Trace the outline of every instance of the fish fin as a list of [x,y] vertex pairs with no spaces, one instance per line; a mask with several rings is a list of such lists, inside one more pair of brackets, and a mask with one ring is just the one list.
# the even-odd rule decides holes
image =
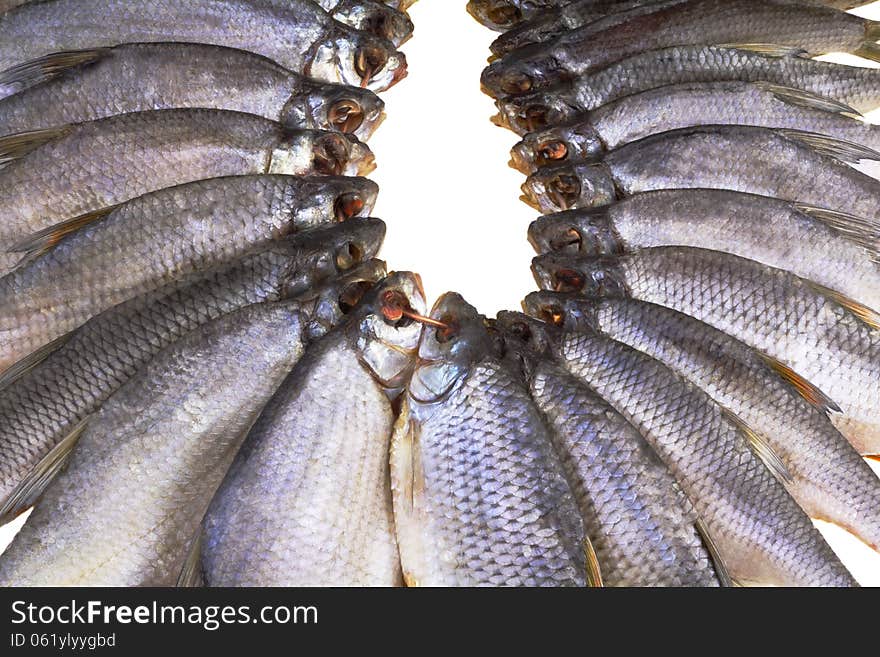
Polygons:
[[868,459],[873,461],[880,462],[880,454],[867,454],[869,455],[864,455],[864,458]]
[[796,392],[813,406],[826,413],[830,412],[841,413],[841,409],[835,402],[816,386],[807,380],[785,364],[770,356],[759,352],[759,356],[764,360],[765,364],[784,380],[788,384],[792,386]]
[[71,334],[68,333],[40,347],[15,363],[0,374],[0,391],[6,388],[42,362],[49,356],[56,351],[68,341]]
[[784,484],[788,485],[793,481],[793,477],[785,464],[772,447],[767,442],[765,437],[757,433],[740,418],[727,409],[723,409],[724,416],[737,427],[744,435],[753,451],[773,475]]
[[589,587],[604,587],[603,577],[602,579],[601,569],[595,549],[589,537],[585,536],[583,544],[585,556],[585,563],[587,583]]
[[45,144],[61,137],[69,131],[69,125],[57,128],[53,128],[22,132],[0,137],[0,167],[5,166],[12,162],[25,156]]
[[833,99],[820,96],[804,90],[800,90],[762,81],[757,81],[752,83],[756,87],[774,95],[778,99],[785,103],[809,109],[844,115],[857,119],[861,118],[862,114],[857,110],[846,104]]
[[695,528],[707,550],[709,554],[721,586],[724,587],[729,587],[733,586],[733,581],[726,566],[721,557],[716,545],[709,532],[708,528],[702,519],[697,518],[694,524]]
[[0,507],[0,525],[5,524],[35,504],[66,464],[73,448],[86,427],[89,420],[88,416],[76,424],[60,442],[56,444],[18,485],[10,494]]
[[826,297],[845,308],[872,329],[880,330],[880,314],[873,309],[835,290],[809,280],[805,280],[806,284],[818,293]]
[[872,261],[880,266],[880,223],[875,221],[832,210],[805,205],[798,204],[794,206],[801,212],[830,226],[839,233],[866,250],[870,256]]
[[880,161],[880,153],[865,146],[820,134],[787,129],[775,129],[776,132],[793,141],[798,142],[822,154],[836,159],[845,163],[857,163],[864,160]]
[[865,38],[858,48],[853,51],[853,54],[866,59],[880,62],[880,46],[876,43],[880,38],[880,22],[869,20],[865,20]]
[[749,43],[731,43],[718,45],[717,47],[741,50],[751,52],[769,57],[796,57],[807,58],[810,54],[802,48],[775,44]]
[[97,221],[108,215],[119,206],[109,206],[109,207],[87,213],[66,221],[59,223],[37,232],[12,246],[9,250],[13,252],[24,252],[23,260],[16,266],[20,266],[51,250],[61,242],[64,238],[80,229]]
[[203,539],[202,527],[200,523],[197,529],[197,532],[191,543],[184,563],[176,583],[177,587],[187,588],[196,587],[202,587],[205,585],[202,567],[201,558]]
[[96,62],[103,58],[109,51],[108,47],[95,49],[66,51],[52,54],[19,64],[0,72],[0,86],[8,86],[18,92],[57,77],[67,70],[77,66]]

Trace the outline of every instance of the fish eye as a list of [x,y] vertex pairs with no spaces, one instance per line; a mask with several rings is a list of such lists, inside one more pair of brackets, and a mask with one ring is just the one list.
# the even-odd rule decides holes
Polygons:
[[564,314],[560,308],[548,305],[549,306],[542,306],[538,313],[539,319],[555,326],[562,326],[564,322]]
[[345,133],[353,133],[361,127],[365,118],[364,110],[358,102],[352,99],[343,99],[334,103],[330,109],[329,116],[329,123],[335,128]]
[[576,203],[581,193],[581,185],[580,181],[576,176],[566,174],[556,176],[547,186],[549,195],[559,208],[568,209]]
[[531,105],[524,110],[518,118],[519,127],[528,132],[532,132],[546,128],[549,124],[548,119],[550,109],[544,105]]
[[409,300],[400,290],[388,290],[382,296],[381,313],[385,322],[395,328],[403,328],[410,325],[413,321],[405,310],[409,307]]
[[515,7],[507,5],[493,6],[486,13],[488,19],[497,25],[502,26],[510,25],[521,20],[522,16],[521,11]]
[[445,344],[455,337],[458,333],[460,328],[456,319],[451,314],[444,314],[439,321],[446,326],[436,329],[435,336],[436,341],[441,344]]
[[360,263],[363,257],[363,250],[353,242],[350,242],[339,250],[336,255],[336,263],[339,270],[347,270]]
[[326,135],[316,141],[313,154],[313,165],[316,172],[325,175],[339,175],[344,171],[348,156],[345,140],[337,135]]
[[566,268],[558,270],[554,275],[554,291],[559,292],[567,293],[574,292],[579,292],[583,290],[585,284],[585,280],[582,274],[575,270]]
[[[569,227],[562,233],[552,238],[549,243],[552,250],[557,251],[580,251],[582,244],[582,235],[575,227]],[[572,245],[577,248],[571,249]]]
[[520,95],[528,93],[533,88],[534,83],[530,75],[524,72],[516,71],[505,76],[501,86],[502,91],[507,94],[514,95]]
[[523,342],[527,342],[531,340],[532,336],[531,328],[524,322],[514,322],[509,327],[510,333]]
[[362,46],[357,51],[354,61],[354,67],[356,72],[361,78],[363,86],[366,86],[376,73],[381,70],[388,63],[388,54],[381,48],[374,46]]
[[537,151],[538,155],[545,161],[557,161],[566,159],[569,153],[569,150],[566,144],[560,140],[552,140],[541,144],[538,146]]
[[338,305],[343,314],[346,314],[352,310],[373,287],[373,283],[369,281],[360,281],[346,285],[342,290],[338,297]]
[[365,207],[365,202],[357,193],[347,193],[339,196],[336,201],[334,210],[337,221],[342,222],[357,216]]

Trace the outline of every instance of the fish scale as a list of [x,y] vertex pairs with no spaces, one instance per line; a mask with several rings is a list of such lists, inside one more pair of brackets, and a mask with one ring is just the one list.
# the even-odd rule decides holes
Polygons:
[[[154,111],[121,115],[50,131],[48,141],[0,170],[0,205],[8,209],[0,233],[0,251],[11,251],[19,241],[40,230],[84,214],[112,206],[153,191],[206,178],[265,173],[296,175],[334,173],[324,168],[344,165],[340,174],[359,175],[374,164],[369,148],[352,138],[334,133],[285,129],[277,123],[252,115],[216,110],[183,109]],[[0,275],[8,273],[22,257],[13,252],[0,256]],[[321,163],[317,158],[330,147],[342,157],[335,163]]]
[[395,519],[404,574],[408,583],[429,586],[447,585],[472,586],[583,586],[586,581],[583,526],[537,407],[530,400],[525,381],[506,363],[493,354],[488,333],[476,311],[454,293],[441,296],[431,314],[437,320],[450,314],[461,331],[446,341],[438,342],[431,327],[421,337],[418,368],[410,382],[392,440],[391,471]]
[[347,82],[359,86],[363,81],[356,64],[356,51],[371,53],[376,60],[385,60],[364,82],[374,89],[386,89],[405,74],[405,57],[384,40],[352,29],[332,19],[323,9],[307,0],[287,0],[283,3],[266,0],[47,0],[39,3],[28,4],[0,16],[0,71],[53,52],[139,42],[173,41],[202,43],[239,48],[265,56],[288,68],[328,82]]
[[399,291],[417,311],[425,305],[414,275],[397,272],[385,280],[333,331],[311,347],[260,415],[205,516],[198,554],[203,581],[210,586],[335,585],[348,586],[401,584],[401,571],[393,525],[388,470],[388,444],[394,417],[387,391],[395,387],[396,379],[409,371],[420,328],[415,324],[396,326],[380,317],[383,293]]
[[[335,261],[336,252],[354,241],[367,260],[377,252],[385,227],[377,220],[352,220],[339,227],[277,245],[233,263],[177,282],[119,305],[93,318],[65,340],[64,344],[16,380],[0,387],[0,444],[4,456],[0,461],[0,497],[9,517],[21,510],[31,499],[13,505],[8,496],[45,454],[162,348],[205,323],[248,305],[298,296],[344,270]],[[367,279],[379,277],[375,262],[363,274]],[[310,308],[310,301],[303,300],[303,309]]]
[[481,78],[484,88],[494,97],[524,93],[549,86],[646,50],[689,44],[712,45],[716,44],[769,43],[800,48],[813,56],[833,52],[850,52],[873,58],[880,57],[874,41],[877,37],[877,24],[853,15],[816,5],[769,0],[740,0],[734,4],[724,0],[688,0],[669,6],[662,6],[655,12],[641,15],[593,34],[589,25],[573,30],[546,44],[537,44],[508,54],[488,67]]
[[90,317],[114,305],[196,271],[245,255],[249,250],[289,234],[336,221],[335,205],[341,194],[357,193],[371,209],[376,195],[376,184],[361,178],[317,178],[265,175],[211,179],[174,187],[142,196],[117,208],[99,220],[66,237],[56,247],[0,279],[0,346],[0,365],[3,369],[41,346],[79,326]]
[[249,426],[303,351],[303,319],[280,303],[252,306],[204,326],[164,350],[118,392],[90,420],[63,473],[51,484],[40,505],[0,559],[0,580],[6,585],[60,585],[173,586],[199,522]]
[[[753,82],[763,81],[787,87],[800,89],[844,103],[861,112],[871,111],[880,105],[880,70],[819,61],[802,56],[798,49],[772,48],[769,54],[742,49],[713,46],[677,46],[636,54],[608,66],[580,76],[569,83],[536,93],[496,100],[505,124],[520,135],[548,125],[560,125],[575,119],[577,115],[633,94],[673,84],[696,82],[734,81]],[[530,129],[523,118],[529,108],[544,108],[545,122]]]
[[606,586],[717,586],[718,582],[711,558],[696,528],[698,517],[672,476],[637,430],[600,397],[542,354],[533,358],[528,377],[532,396],[548,421],[553,441],[561,460],[601,567],[603,582]]
[[[575,266],[586,281],[602,279],[606,286],[601,295],[614,296],[624,295],[670,308],[700,320],[744,342],[793,369],[829,397],[843,411],[830,416],[835,425],[861,454],[877,454],[880,449],[880,431],[876,414],[880,405],[879,364],[880,333],[824,292],[790,273],[730,254],[688,247],[656,247],[609,259],[582,260]],[[552,256],[543,256],[535,261],[535,270],[543,288],[552,286]]]

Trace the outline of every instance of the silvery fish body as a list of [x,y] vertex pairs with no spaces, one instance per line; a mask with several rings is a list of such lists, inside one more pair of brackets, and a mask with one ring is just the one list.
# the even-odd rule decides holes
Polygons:
[[[44,135],[33,135],[37,147],[0,169],[0,205],[8,209],[0,231],[0,275],[8,273],[22,257],[13,251],[16,244],[34,233],[72,218],[115,205],[156,190],[209,178],[265,173],[295,175],[366,175],[375,168],[374,157],[368,147],[350,135],[334,132],[288,129],[272,121],[254,115],[216,110],[185,109],[152,111],[115,116],[92,122],[50,130]],[[20,137],[0,138],[0,149]]]
[[636,54],[565,83],[543,91],[500,99],[496,103],[500,111],[497,121],[521,135],[550,126],[563,124],[574,120],[578,115],[631,95],[668,85],[693,82],[740,81],[745,82],[765,82],[789,88],[799,89],[846,104],[861,112],[868,112],[880,106],[880,70],[866,67],[849,66],[809,59],[797,48],[770,47],[759,51],[715,46],[676,46]]
[[299,231],[335,222],[340,217],[339,199],[359,198],[353,207],[366,214],[373,205],[377,191],[376,184],[361,178],[318,177],[314,178],[277,175],[261,175],[209,179],[154,192],[125,203],[66,236],[52,248],[55,232],[47,235],[49,249],[0,279],[0,369],[4,369],[29,353],[76,328],[91,317],[115,305],[193,273],[242,256],[250,250]]
[[209,108],[245,112],[276,121],[290,128],[339,130],[352,133],[362,139],[368,139],[382,120],[384,104],[374,92],[356,87],[311,80],[255,53],[207,44],[158,42],[120,45],[111,47],[52,54],[3,73],[0,85],[0,135],[84,122],[130,112],[179,108]]
[[[551,438],[561,461],[596,554],[604,586],[717,586],[719,582],[710,552],[705,546],[698,530],[699,518],[672,475],[637,429],[604,400],[566,371],[547,354],[534,353],[523,356],[530,362],[527,368],[531,395],[551,429]],[[533,333],[551,329],[517,313],[499,313],[498,322],[505,330],[505,346],[522,353],[522,343],[533,339]]]
[[695,319],[670,309],[634,300],[607,299],[571,301],[572,312],[579,312],[602,333],[659,360],[709,394],[716,402],[736,415],[779,460],[784,468],[787,488],[799,505],[812,517],[835,523],[853,533],[874,549],[880,548],[880,481],[867,464],[835,428],[823,411],[820,393],[779,364],[768,359],[734,338]]
[[787,272],[730,254],[696,248],[671,246],[651,248],[611,258],[581,258],[550,254],[537,258],[532,266],[542,287],[593,295],[628,296],[670,308],[702,321],[746,343],[782,363],[821,390],[842,413],[832,414],[832,421],[861,454],[880,454],[880,333],[875,312],[861,309],[843,298]]
[[880,267],[875,230],[866,220],[773,198],[723,190],[699,189],[646,191],[602,208],[572,210],[539,218],[529,228],[529,238],[539,253],[555,250],[594,256],[611,255],[657,246],[690,246],[730,253],[788,271],[842,293],[874,309],[880,309]]
[[388,450],[394,415],[387,391],[397,387],[409,375],[419,334],[419,325],[389,323],[382,314],[385,295],[400,293],[411,307],[424,313],[424,301],[415,276],[398,272],[376,286],[349,314],[340,326],[311,347],[263,411],[213,501],[204,521],[199,556],[202,582],[210,586],[329,586],[400,585],[401,573],[394,528],[388,470]]
[[545,162],[538,151],[540,145],[559,142],[568,160],[597,158],[604,152],[655,134],[677,129],[703,125],[746,125],[773,128],[787,128],[826,135],[865,146],[876,151],[880,148],[880,128],[857,118],[855,110],[830,99],[818,97],[806,92],[764,83],[712,82],[708,83],[685,83],[666,86],[622,98],[576,118],[570,123],[529,134],[514,149],[514,160],[520,169],[528,174]]
[[201,519],[250,425],[303,351],[303,318],[281,304],[254,305],[204,326],[164,350],[91,417],[62,474],[51,484],[40,505],[0,559],[0,580],[4,585],[35,586],[42,585],[169,586],[175,583]]
[[625,345],[587,330],[566,331],[554,350],[568,371],[592,388],[640,430],[676,478],[696,509],[730,576],[741,584],[800,586],[849,586],[855,582],[808,519],[808,517],[752,451],[742,430],[707,395],[657,361]]
[[406,74],[406,59],[391,44],[377,37],[357,31],[334,20],[321,7],[305,0],[167,0],[47,0],[25,5],[0,16],[0,71],[53,52],[118,45],[124,43],[171,41],[214,44],[254,52],[269,58],[287,68],[321,80],[367,86],[374,90],[385,90]]
[[297,297],[313,322],[323,321],[316,303],[326,303],[325,297],[338,297],[349,282],[346,277],[319,291],[316,301],[308,293],[329,279],[350,270],[360,278],[377,281],[384,270],[377,261],[352,269],[378,252],[385,226],[375,219],[353,219],[343,224],[275,244],[254,254],[137,297],[101,313],[68,336],[48,354],[40,353],[38,360],[21,363],[23,371],[16,379],[6,373],[0,386],[0,508],[0,522],[13,517],[32,504],[42,490],[32,484],[41,460],[88,416],[164,347],[208,322],[252,304]]
[[786,2],[782,0],[740,0],[734,3],[724,0],[687,0],[683,2],[659,5],[656,11],[637,15],[622,23],[618,23],[594,33],[589,25],[568,32],[552,41],[527,47],[510,53],[488,66],[481,78],[484,89],[494,97],[527,93],[565,81],[640,52],[680,45],[753,44],[772,44],[800,48],[813,56],[833,52],[849,52],[876,59],[880,56],[880,50],[875,43],[878,33],[877,23],[820,5]]
[[649,136],[609,152],[596,164],[572,163],[544,167],[531,176],[523,188],[526,196],[545,213],[573,208],[605,205],[616,198],[659,189],[690,188],[725,189],[779,198],[860,217],[876,225],[880,218],[880,181],[847,164],[879,156],[862,146],[820,135],[792,130],[730,125],[709,125],[680,129]]
[[418,365],[409,384],[392,442],[391,470],[395,520],[404,575],[408,584],[428,586],[582,586],[587,582],[584,526],[546,428],[524,382],[513,366],[497,356],[481,317],[460,296],[450,293],[438,299],[431,316],[451,327],[448,331],[427,326],[420,342]]

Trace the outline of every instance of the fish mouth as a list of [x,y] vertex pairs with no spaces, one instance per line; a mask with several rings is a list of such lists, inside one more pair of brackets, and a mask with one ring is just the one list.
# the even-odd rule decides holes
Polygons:
[[359,85],[363,88],[367,88],[373,91],[379,92],[388,90],[402,80],[408,76],[408,65],[406,57],[402,52],[394,52],[389,55],[376,49],[362,49],[359,53],[355,63],[355,70],[359,77]]
[[511,159],[509,163],[510,167],[528,176],[535,171],[535,166],[533,162],[531,149],[522,141],[511,149]]

